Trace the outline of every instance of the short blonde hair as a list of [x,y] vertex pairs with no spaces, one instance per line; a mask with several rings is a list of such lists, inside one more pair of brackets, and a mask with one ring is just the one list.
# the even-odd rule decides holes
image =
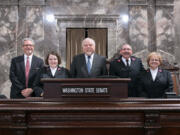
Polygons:
[[159,53],[155,52],[151,52],[147,57],[147,63],[149,67],[149,62],[151,57],[154,56],[156,56],[159,60],[161,66],[162,62],[162,57]]

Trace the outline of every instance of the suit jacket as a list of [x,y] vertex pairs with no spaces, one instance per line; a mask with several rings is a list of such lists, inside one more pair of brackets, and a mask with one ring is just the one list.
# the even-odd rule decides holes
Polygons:
[[113,60],[110,64],[110,75],[115,76],[117,76],[121,78],[130,78],[131,80],[131,81],[128,85],[128,96],[131,97],[135,97],[137,96],[137,92],[136,89],[137,91],[136,85],[139,73],[144,70],[144,67],[143,67],[141,59],[133,56],[131,56],[131,64],[129,68],[127,67],[126,66],[122,60],[122,56],[121,56],[117,59]]
[[[19,56],[12,59],[10,69],[10,79],[12,84],[11,87],[10,97],[13,98],[24,98],[24,97],[21,93],[22,90],[26,88],[26,83],[25,72],[24,55],[20,56]],[[33,89],[33,84],[36,77],[38,71],[44,64],[43,60],[33,55],[32,58],[31,66],[29,74],[28,87]],[[35,96],[33,91],[32,96]]]
[[40,68],[42,69],[39,71],[34,84],[34,88],[35,96],[39,97],[43,91],[43,83],[41,83],[41,79],[44,78],[69,78],[70,76],[70,74],[68,70],[62,67],[57,66],[59,67],[57,69],[54,76],[52,74],[49,66],[47,67]]
[[92,66],[90,73],[89,75],[86,64],[85,55],[86,54],[80,54],[76,56],[73,59],[70,70],[71,77],[76,78],[94,78],[100,76],[107,75],[106,62],[106,61],[105,57],[95,54],[94,55]]
[[157,98],[161,98],[165,96],[165,92],[169,92],[173,91],[173,85],[172,78],[170,72],[165,70],[159,69],[158,70],[157,76],[156,77],[154,81],[153,81],[151,73],[149,69],[148,70],[141,73],[140,80],[138,86],[138,92],[140,97]]

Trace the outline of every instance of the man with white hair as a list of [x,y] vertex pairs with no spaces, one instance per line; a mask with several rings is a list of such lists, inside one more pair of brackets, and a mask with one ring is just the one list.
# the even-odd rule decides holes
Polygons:
[[10,69],[10,79],[12,84],[11,87],[10,97],[13,98],[25,98],[35,96],[33,88],[34,81],[38,71],[44,64],[43,60],[33,55],[34,49],[34,45],[35,45],[34,41],[30,38],[24,38],[22,42],[22,49],[24,53],[24,54],[20,56],[18,56],[12,59]]
[[83,54],[80,54],[74,57],[72,62],[71,65],[70,72],[72,77],[75,78],[94,78],[100,76],[107,75],[106,62],[106,58],[97,54],[95,54],[95,42],[94,40],[90,38],[87,38],[82,41],[82,46]]

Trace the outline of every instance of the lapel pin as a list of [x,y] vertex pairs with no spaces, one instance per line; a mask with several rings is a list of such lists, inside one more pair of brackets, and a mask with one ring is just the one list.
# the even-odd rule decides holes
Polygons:
[[131,59],[134,61],[137,59],[133,58]]
[[117,62],[121,62],[120,58],[119,60],[118,58]]

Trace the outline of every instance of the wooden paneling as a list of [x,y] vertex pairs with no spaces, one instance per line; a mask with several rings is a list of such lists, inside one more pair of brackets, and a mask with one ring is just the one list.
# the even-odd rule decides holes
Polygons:
[[82,102],[61,102],[57,99],[47,99],[49,100],[32,98],[27,100],[0,100],[0,134],[3,135],[66,135],[108,135],[117,134],[130,135],[134,134],[141,135],[180,135],[179,127],[180,128],[180,99],[137,99],[133,98],[125,99],[121,99],[117,102],[90,102],[86,101]]

